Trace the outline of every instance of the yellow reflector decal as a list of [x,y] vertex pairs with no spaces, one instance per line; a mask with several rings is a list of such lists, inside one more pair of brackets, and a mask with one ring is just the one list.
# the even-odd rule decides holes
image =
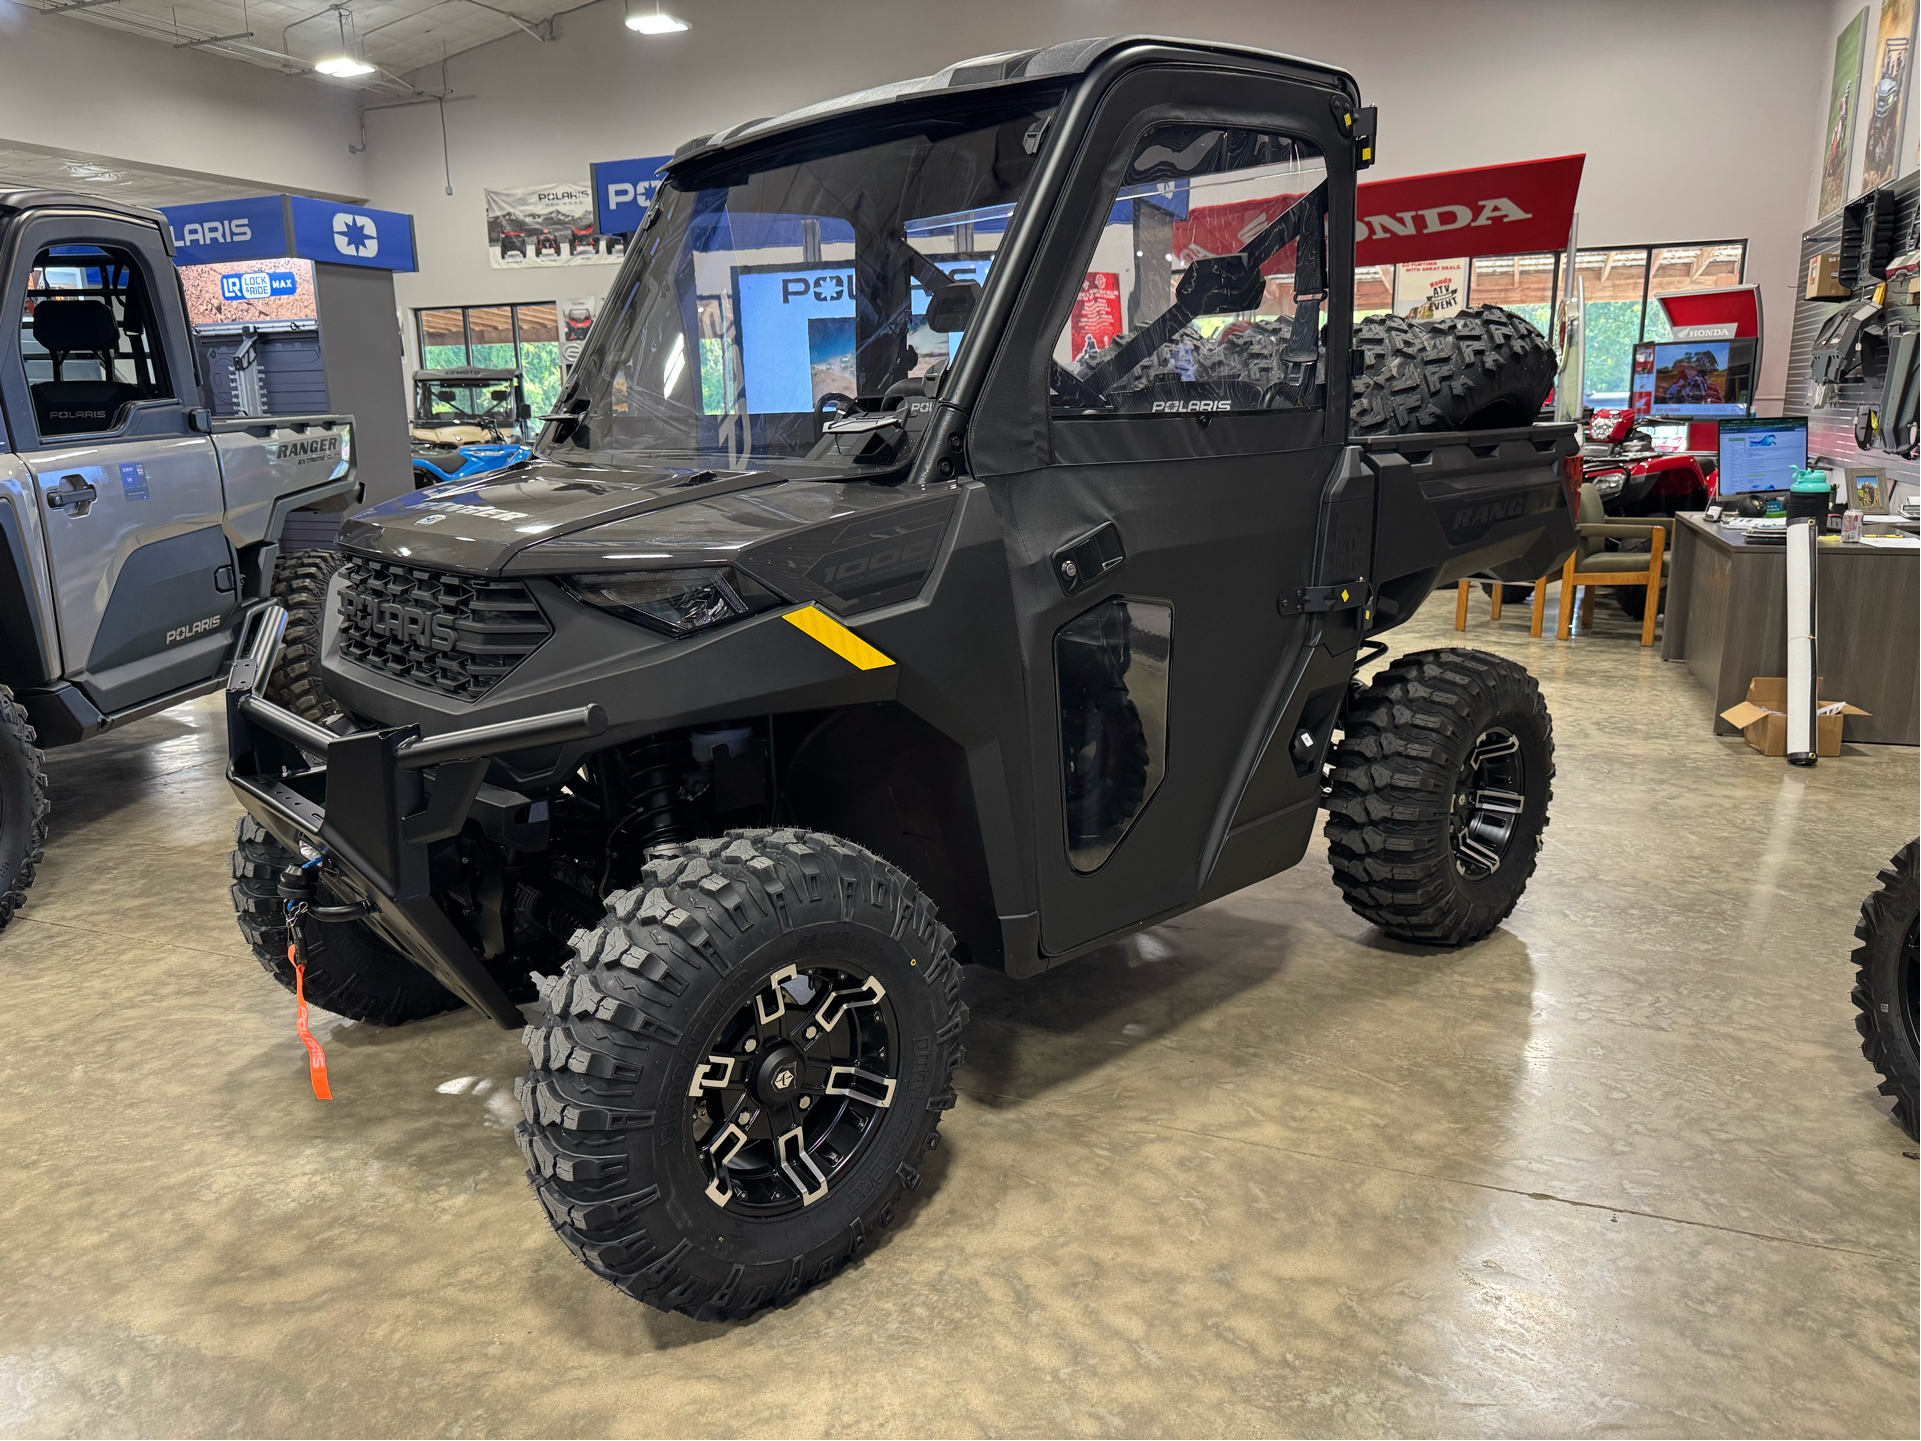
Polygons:
[[811,605],[786,614],[784,619],[835,653],[862,670],[868,670],[889,666],[895,662],[818,607]]

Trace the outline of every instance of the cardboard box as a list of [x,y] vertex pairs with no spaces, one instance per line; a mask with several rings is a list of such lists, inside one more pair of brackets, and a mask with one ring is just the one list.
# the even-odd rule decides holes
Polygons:
[[1811,257],[1808,266],[1807,279],[1804,299],[1846,299],[1852,293],[1838,282],[1838,252],[1828,252]]
[[[1768,756],[1785,758],[1787,738],[1787,678],[1752,678],[1745,702],[1722,713],[1721,718],[1740,728],[1750,746]],[[1845,716],[1871,714],[1844,702],[1821,701],[1816,718],[1816,753],[1818,757],[1834,757],[1840,754]],[[1817,695],[1823,688],[1817,682]]]

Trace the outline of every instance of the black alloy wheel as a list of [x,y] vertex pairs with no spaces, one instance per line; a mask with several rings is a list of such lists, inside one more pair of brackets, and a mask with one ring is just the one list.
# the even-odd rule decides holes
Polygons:
[[753,829],[688,843],[682,854],[649,861],[631,889],[613,891],[599,925],[575,933],[564,970],[541,983],[543,1005],[524,1035],[532,1066],[517,1088],[527,1118],[517,1133],[534,1187],[557,1234],[591,1272],[647,1304],[704,1319],[734,1319],[786,1301],[860,1257],[895,1219],[956,1096],[951,1084],[964,1018],[952,937],[912,879],[873,853],[820,831]]
[[1397,658],[1351,696],[1341,715],[1342,737],[1332,753],[1328,776],[1326,835],[1334,877],[1351,909],[1396,938],[1421,944],[1455,946],[1481,939],[1512,912],[1534,871],[1548,818],[1554,771],[1552,723],[1535,680],[1510,659],[1452,647]]
[[893,1006],[880,979],[864,972],[849,958],[835,957],[832,964],[786,965],[715,1032],[690,1084],[688,1136],[707,1179],[707,1198],[737,1214],[780,1215],[816,1204],[850,1173],[894,1101],[899,1077],[898,1033]]
[[1463,875],[1477,880],[1495,874],[1505,858],[1526,805],[1526,768],[1519,739],[1510,730],[1497,726],[1485,730],[1476,740],[1460,772],[1450,806],[1450,843],[1456,864]]

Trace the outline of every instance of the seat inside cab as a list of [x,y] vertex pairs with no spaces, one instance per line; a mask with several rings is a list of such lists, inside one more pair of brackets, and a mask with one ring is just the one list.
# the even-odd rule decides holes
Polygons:
[[125,407],[138,400],[168,397],[172,393],[153,337],[152,311],[142,270],[125,252],[95,246],[61,246],[42,251],[29,277],[20,346],[41,438],[109,432],[125,424]]

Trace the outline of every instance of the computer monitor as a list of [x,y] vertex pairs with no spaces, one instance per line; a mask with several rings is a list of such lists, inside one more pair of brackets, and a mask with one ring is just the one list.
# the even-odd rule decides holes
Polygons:
[[1746,416],[1752,397],[1757,344],[1753,339],[1721,339],[1700,341],[1643,342],[1634,347],[1631,383],[1631,408],[1640,414],[1681,419],[1704,419]]
[[1794,471],[1808,464],[1808,419],[1804,417],[1726,419],[1719,423],[1719,460],[1716,482],[1720,495],[1748,494],[1789,490],[1795,480]]

